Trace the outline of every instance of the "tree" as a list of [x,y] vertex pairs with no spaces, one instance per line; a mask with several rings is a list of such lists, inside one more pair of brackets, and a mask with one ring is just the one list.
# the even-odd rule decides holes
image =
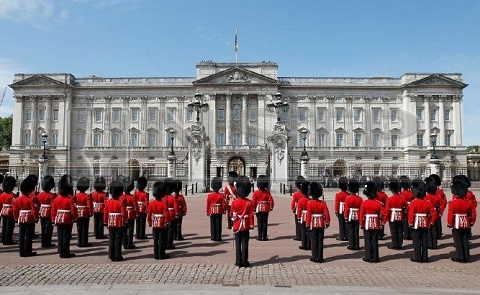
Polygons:
[[480,146],[478,145],[474,145],[470,146],[467,146],[467,151],[470,153],[479,153],[480,151]]
[[12,115],[4,118],[0,117],[0,147],[10,147],[12,140],[12,125],[13,117]]

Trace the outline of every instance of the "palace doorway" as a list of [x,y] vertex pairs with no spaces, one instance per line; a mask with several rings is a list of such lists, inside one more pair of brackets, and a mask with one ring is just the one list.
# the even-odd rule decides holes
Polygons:
[[245,175],[245,162],[244,158],[237,156],[230,158],[228,162],[228,172],[233,171],[237,172],[239,176],[244,175]]
[[338,159],[340,160],[336,160],[333,164],[333,176],[345,176],[346,174],[346,164],[345,160]]

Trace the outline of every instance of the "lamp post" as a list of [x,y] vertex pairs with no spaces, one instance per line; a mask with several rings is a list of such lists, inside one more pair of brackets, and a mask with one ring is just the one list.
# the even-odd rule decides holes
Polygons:
[[196,111],[196,123],[199,124],[200,118],[200,112],[204,112],[208,111],[209,106],[208,103],[204,102],[203,99],[203,95],[201,94],[197,91],[194,96],[194,100],[187,104],[187,110],[191,112]]
[[308,132],[308,128],[301,128],[298,130],[303,142],[303,150],[300,157],[300,174],[306,178],[307,178],[308,174],[308,166],[309,158],[308,154],[306,150],[306,141]]
[[170,155],[175,155],[174,148],[174,144],[175,132],[176,132],[173,128],[169,128],[169,132],[168,130],[170,141]]
[[280,116],[280,112],[283,111],[285,112],[288,111],[290,105],[289,104],[285,99],[282,99],[282,94],[278,91],[275,95],[275,99],[266,104],[267,110],[270,112],[276,112],[277,116],[276,126],[277,125],[279,125],[281,120]]
[[43,154],[39,156],[39,182],[40,184],[42,180],[47,174],[47,169],[48,157],[46,154],[46,145],[48,137],[48,134],[45,132],[44,131],[41,135],[41,139],[43,146]]
[[436,153],[437,136],[436,132],[432,132],[430,135],[430,139],[432,146],[432,153],[430,159],[430,164],[431,174],[439,174],[439,163],[440,161]]
[[175,178],[176,176],[176,160],[177,158],[175,154],[173,146],[174,142],[175,133],[176,133],[175,129],[171,127],[170,127],[166,129],[166,131],[170,140],[170,151],[168,156],[167,157],[168,162],[167,173],[167,177],[171,178]]

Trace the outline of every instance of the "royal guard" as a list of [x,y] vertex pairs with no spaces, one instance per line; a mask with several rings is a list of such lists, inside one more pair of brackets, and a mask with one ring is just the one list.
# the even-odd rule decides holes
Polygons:
[[360,227],[364,230],[364,234],[365,256],[361,259],[366,262],[375,263],[380,262],[379,255],[379,250],[378,241],[380,236],[381,220],[381,214],[383,207],[381,203],[378,199],[378,184],[373,181],[366,181],[363,193],[368,199],[364,201],[361,204],[359,215]]
[[51,206],[56,194],[50,191],[55,187],[55,183],[54,178],[50,175],[48,175],[43,178],[41,183],[42,191],[38,194],[37,198],[40,205],[39,214],[41,226],[41,248],[49,248],[57,246],[52,243],[53,227],[53,223],[51,213]]
[[147,221],[150,227],[152,227],[152,233],[154,244],[154,258],[157,260],[170,258],[170,255],[165,253],[167,244],[167,230],[170,219],[169,218],[168,206],[164,201],[166,198],[168,190],[166,182],[162,181],[156,181],[153,186],[153,195],[155,199],[149,203],[147,210]]
[[137,179],[137,190],[135,193],[135,198],[137,202],[138,208],[138,212],[136,222],[136,239],[147,239],[146,230],[146,222],[147,210],[149,202],[149,193],[144,191],[147,185],[147,179],[142,176]]
[[295,236],[293,239],[297,241],[301,241],[301,225],[297,217],[297,211],[298,201],[304,196],[301,191],[301,186],[305,179],[303,176],[300,175],[296,177],[295,184],[297,191],[292,195],[291,206],[290,206],[292,211],[294,215],[295,232]]
[[441,189],[442,181],[442,180],[439,175],[435,174],[432,174],[428,177],[432,177],[435,181],[437,188],[435,195],[441,196],[440,197],[441,201],[440,203],[437,221],[437,239],[441,239],[442,235],[443,235],[442,226],[442,217],[446,208],[448,201],[445,192]]
[[[0,173],[0,184],[2,184],[4,179],[4,175]],[[0,188],[0,196],[3,192],[3,191],[1,187]]]
[[123,261],[122,250],[123,236],[125,232],[123,227],[128,223],[128,219],[125,201],[121,200],[124,189],[124,183],[121,181],[114,181],[110,183],[110,191],[111,199],[106,200],[105,204],[103,221],[105,226],[107,226],[109,231],[109,259],[112,261]]
[[308,190],[308,194],[311,200],[307,205],[306,222],[307,229],[310,231],[311,247],[312,256],[309,260],[316,263],[322,263],[324,260],[323,256],[324,240],[324,235],[325,229],[329,227],[330,223],[330,214],[326,202],[320,199],[323,195],[323,189],[318,182],[310,182]]
[[466,263],[470,261],[470,254],[469,235],[471,227],[475,224],[476,218],[476,211],[471,201],[466,200],[466,196],[468,191],[468,187],[466,183],[459,179],[452,180],[451,193],[456,196],[448,205],[447,225],[452,231],[452,235],[457,256],[450,259],[456,262]]
[[222,188],[222,181],[220,177],[214,177],[211,182],[211,187],[213,190],[213,192],[209,193],[207,197],[206,206],[206,213],[210,218],[210,225],[211,241],[222,241],[222,216],[225,212],[227,206],[224,195],[218,191]]
[[17,243],[13,239],[13,235],[15,223],[14,215],[13,211],[13,207],[16,196],[13,191],[16,186],[16,178],[12,176],[8,176],[3,179],[2,183],[2,187],[3,191],[0,195],[0,204],[2,224],[2,233],[1,240],[4,245],[12,245]]
[[257,240],[262,241],[268,241],[268,233],[267,235],[268,227],[268,220],[269,212],[273,210],[274,206],[274,200],[271,193],[269,189],[269,178],[265,175],[259,175],[257,179],[257,184],[258,190],[254,191],[252,196],[252,200],[257,219],[258,236]]
[[93,200],[91,194],[86,193],[90,186],[90,180],[86,177],[80,177],[77,182],[77,189],[78,191],[75,196],[74,201],[76,205],[78,217],[77,222],[77,234],[78,238],[77,247],[89,247],[93,245],[88,242],[88,237],[90,217],[93,215]]
[[424,181],[420,179],[415,179],[412,183],[412,191],[415,197],[415,198],[410,204],[408,211],[408,220],[409,224],[412,229],[412,234],[414,250],[414,256],[409,259],[414,262],[429,262],[428,255],[428,247],[427,243],[428,239],[428,231],[429,227],[436,222],[437,214],[433,206],[429,201],[425,199],[426,193],[426,185]]
[[123,244],[125,249],[135,249],[135,245],[133,244],[133,240],[135,224],[135,220],[137,215],[138,209],[138,205],[134,195],[130,194],[134,188],[134,183],[133,179],[129,178],[125,178],[123,184],[123,194],[120,200],[124,202],[126,207],[128,221],[126,225],[125,232],[123,239]]
[[58,244],[58,253],[61,258],[69,258],[77,256],[70,251],[70,244],[72,233],[73,224],[77,219],[78,216],[76,207],[73,199],[73,187],[72,180],[70,175],[63,175],[58,183],[58,190],[56,198],[53,200],[51,209],[52,219],[57,228]]
[[96,177],[94,184],[94,191],[91,193],[92,197],[93,207],[94,229],[94,235],[96,239],[105,239],[108,237],[104,233],[104,223],[103,223],[105,204],[109,197],[108,192],[105,191],[106,187],[106,181],[104,177]]
[[350,194],[345,200],[344,218],[347,224],[348,230],[349,246],[348,244],[347,249],[352,250],[360,250],[359,241],[359,212],[363,199],[358,195],[359,189],[359,181],[356,179],[350,179],[348,185],[348,190]]
[[[437,216],[437,221],[440,217],[440,209],[442,200],[440,195],[436,195],[437,191],[437,185],[435,179],[431,177],[425,178],[426,189],[427,193],[425,199],[430,201],[436,212]],[[438,222],[436,222],[430,226],[428,230],[427,237],[427,244],[428,249],[438,249]]]
[[311,232],[307,231],[306,222],[307,206],[311,199],[309,198],[308,193],[309,182],[305,180],[301,184],[301,190],[303,197],[298,201],[297,208],[297,218],[299,223],[301,227],[301,244],[298,249],[305,250],[311,250],[311,244],[310,233]]
[[[388,196],[385,192],[384,190],[385,188],[385,184],[383,180],[379,177],[375,177],[373,181],[374,181],[377,192],[377,196],[376,198],[382,205],[382,212],[380,217],[381,219],[380,220],[384,219],[383,218],[382,216],[384,209]],[[382,225],[379,231],[379,240],[384,240],[385,235],[383,226]]]
[[[475,211],[476,211],[477,206],[477,202],[476,197],[473,192],[469,189],[471,185],[471,182],[467,176],[463,175],[457,175],[453,177],[452,180],[459,179],[463,181],[467,186],[468,191],[465,197],[465,199],[471,202],[473,206]],[[471,228],[469,230],[468,237],[470,240],[472,235]],[[456,198],[454,197],[456,196],[452,196],[452,199]]]
[[230,216],[233,222],[233,230],[235,243],[236,255],[235,265],[239,267],[250,267],[250,264],[248,260],[248,252],[249,236],[254,227],[254,213],[253,202],[247,198],[251,192],[251,184],[247,176],[241,176],[236,179],[236,191],[238,198],[235,199],[231,205]]
[[344,216],[345,198],[349,195],[348,190],[348,178],[344,177],[340,177],[338,181],[338,187],[340,191],[336,193],[335,197],[334,208],[336,217],[337,215],[339,226],[339,235],[336,240],[344,241],[348,241],[348,231],[345,220]]
[[166,178],[165,183],[167,187],[167,193],[163,200],[167,204],[168,208],[169,219],[169,223],[167,231],[167,243],[166,249],[175,249],[174,243],[174,239],[176,228],[177,221],[176,218],[179,212],[177,199],[173,196],[176,184],[174,179],[170,178]]
[[227,217],[227,228],[230,229],[232,228],[232,220],[229,218],[230,214],[230,209],[231,205],[236,198],[236,189],[234,184],[237,177],[238,177],[238,173],[234,171],[230,171],[228,174],[227,179],[228,184],[225,186],[224,191],[224,195],[227,205],[227,211],[226,209]]
[[21,257],[27,257],[34,256],[38,253],[32,251],[32,243],[34,232],[34,225],[38,220],[38,212],[31,193],[35,190],[35,185],[28,179],[21,181],[20,188],[21,195],[15,199],[13,207],[14,220],[19,224],[19,251]]
[[391,246],[388,246],[389,249],[393,249],[400,250],[403,248],[403,226],[405,218],[406,206],[406,201],[404,197],[400,193],[400,183],[398,179],[394,178],[389,179],[388,187],[392,194],[387,200],[385,206],[384,211],[382,215],[383,219],[382,221],[384,225],[388,222],[389,224],[392,242]]
[[187,206],[185,198],[181,193],[182,189],[182,181],[177,179],[176,181],[175,179],[175,185],[174,196],[177,202],[178,206],[178,213],[176,217],[176,228],[175,232],[174,239],[179,241],[184,240],[184,238],[182,232],[183,218],[187,213]]
[[404,222],[403,227],[404,232],[403,236],[405,240],[411,240],[412,238],[412,234],[411,229],[408,222],[408,209],[410,204],[415,198],[411,190],[411,186],[412,184],[411,179],[407,176],[404,175],[400,176],[400,181],[401,191],[400,193],[404,198],[406,202],[406,206]]

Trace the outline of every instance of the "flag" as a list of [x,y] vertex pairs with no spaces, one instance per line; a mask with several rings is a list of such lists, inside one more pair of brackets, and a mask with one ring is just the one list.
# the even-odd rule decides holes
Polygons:
[[238,29],[236,29],[235,34],[235,36],[234,47],[236,53],[238,50]]

